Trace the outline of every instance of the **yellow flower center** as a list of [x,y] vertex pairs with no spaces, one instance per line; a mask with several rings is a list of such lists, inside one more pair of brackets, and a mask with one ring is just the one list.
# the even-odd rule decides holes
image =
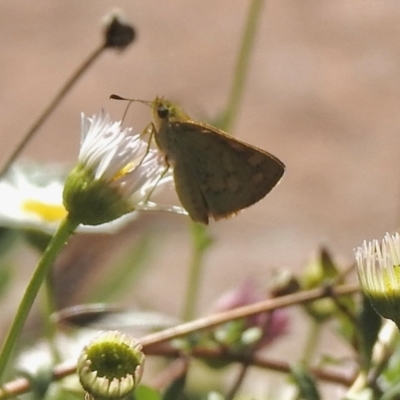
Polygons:
[[23,211],[35,214],[39,216],[43,219],[49,222],[53,222],[62,220],[67,214],[66,210],[62,204],[58,205],[46,204],[36,200],[28,200],[23,203],[22,207]]
[[386,270],[383,273],[384,284],[387,292],[391,294],[394,293],[399,294],[400,290],[400,266],[398,265],[394,265],[393,268],[390,273]]
[[137,164],[136,166],[134,163],[130,163],[128,164],[115,174],[112,180],[113,181],[115,181],[121,178],[131,172],[132,172],[132,170],[136,168]]

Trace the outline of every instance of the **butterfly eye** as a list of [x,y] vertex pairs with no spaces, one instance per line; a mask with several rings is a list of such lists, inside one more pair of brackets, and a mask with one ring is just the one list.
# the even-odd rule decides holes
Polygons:
[[169,109],[166,107],[162,105],[157,108],[157,114],[160,119],[164,119],[168,117],[169,113]]

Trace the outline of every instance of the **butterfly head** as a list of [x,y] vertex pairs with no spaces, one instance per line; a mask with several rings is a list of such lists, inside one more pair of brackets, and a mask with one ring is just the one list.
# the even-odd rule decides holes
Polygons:
[[167,123],[181,122],[190,120],[190,118],[180,107],[176,105],[172,102],[163,98],[156,97],[152,104],[152,108],[154,123],[158,129],[162,124]]

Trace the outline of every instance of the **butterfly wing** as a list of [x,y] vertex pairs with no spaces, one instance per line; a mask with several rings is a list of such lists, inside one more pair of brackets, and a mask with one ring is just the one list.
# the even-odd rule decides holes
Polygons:
[[205,198],[200,185],[196,177],[196,169],[184,161],[180,160],[175,163],[173,169],[175,188],[182,205],[188,213],[190,217],[193,221],[208,224],[210,212],[209,210],[209,206]]
[[283,175],[285,168],[284,164],[274,156],[262,150],[233,138],[225,133],[207,125],[189,122],[169,122],[166,127],[164,149],[174,168],[174,174],[176,189],[182,204],[193,220],[207,223],[209,216],[217,220],[231,215],[257,202],[270,192]]

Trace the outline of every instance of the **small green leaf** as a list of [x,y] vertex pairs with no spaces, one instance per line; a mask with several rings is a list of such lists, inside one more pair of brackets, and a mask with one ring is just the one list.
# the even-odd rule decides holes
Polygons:
[[339,269],[334,262],[332,257],[329,251],[325,248],[321,248],[315,258],[309,261],[305,268],[300,280],[301,287],[305,289],[311,289],[317,287],[321,285],[329,282],[337,277],[339,273]]
[[[329,250],[323,247],[319,250],[317,255],[307,263],[300,278],[300,285],[302,289],[311,289],[325,285],[330,284],[333,280],[338,278],[339,274],[339,269],[334,262]],[[306,304],[304,308],[309,315],[319,323],[326,321],[333,317],[337,312],[337,307],[332,298],[325,298]]]
[[134,395],[133,396],[134,400],[161,400],[162,398],[159,392],[152,388],[148,386],[143,385],[139,385],[137,389],[134,391]]
[[376,312],[367,298],[363,296],[362,308],[360,313],[358,317],[359,325],[358,331],[360,336],[360,341],[363,367],[368,370],[370,364],[372,353],[373,347],[378,337],[378,334],[382,324],[382,319]]
[[162,398],[164,400],[185,400],[186,398],[184,392],[186,380],[186,374],[173,381],[171,384],[166,390]]
[[299,395],[301,399],[308,400],[321,400],[314,378],[301,366],[297,365],[291,368],[291,375],[299,391]]

